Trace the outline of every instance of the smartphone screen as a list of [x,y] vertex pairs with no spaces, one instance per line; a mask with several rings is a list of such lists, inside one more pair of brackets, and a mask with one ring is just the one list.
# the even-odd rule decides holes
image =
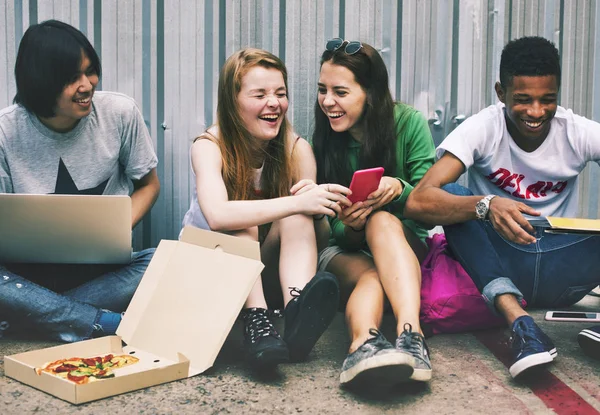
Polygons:
[[588,319],[592,319],[596,318],[597,313],[574,312],[573,312],[553,312],[551,317],[558,318],[571,318]]

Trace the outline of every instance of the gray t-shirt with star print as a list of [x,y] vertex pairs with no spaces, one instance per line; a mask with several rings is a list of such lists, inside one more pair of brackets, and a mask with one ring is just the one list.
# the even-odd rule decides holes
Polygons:
[[91,194],[124,195],[132,192],[131,180],[139,180],[157,166],[157,158],[149,133],[142,116],[133,99],[125,95],[112,92],[96,91],[93,96],[91,113],[80,121],[74,129],[66,133],[57,133],[44,126],[36,116],[19,105],[12,105],[0,111],[0,193],[71,194]]

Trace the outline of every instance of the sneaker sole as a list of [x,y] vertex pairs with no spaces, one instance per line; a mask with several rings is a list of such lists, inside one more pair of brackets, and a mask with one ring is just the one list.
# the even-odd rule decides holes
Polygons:
[[267,370],[274,369],[278,364],[289,362],[289,353],[287,349],[280,348],[282,349],[275,349],[265,350],[260,352],[253,356],[248,358],[249,363],[251,367],[255,370]]
[[[512,377],[515,378],[520,375],[524,372],[535,367],[549,363],[553,361],[557,354],[555,349],[551,350],[553,351],[537,353],[526,357],[521,359],[513,364],[509,369],[509,371]],[[551,353],[554,352],[554,355]]]
[[340,374],[340,384],[350,387],[358,385],[390,385],[404,381],[409,380],[414,370],[415,360],[413,357],[399,353],[391,353],[383,355],[375,356],[364,360]]
[[410,377],[410,380],[417,381],[425,382],[431,380],[432,376],[432,369],[419,369],[415,368],[413,373]]
[[339,287],[335,279],[324,278],[316,283],[303,293],[304,298],[303,301],[304,306],[298,311],[296,330],[289,333],[285,333],[284,340],[287,344],[289,349],[290,360],[294,362],[305,360],[312,349],[318,340],[330,324],[337,312],[339,300]]
[[577,339],[580,346],[585,353],[590,356],[595,358],[600,359],[600,334],[588,329],[583,329],[578,335]]

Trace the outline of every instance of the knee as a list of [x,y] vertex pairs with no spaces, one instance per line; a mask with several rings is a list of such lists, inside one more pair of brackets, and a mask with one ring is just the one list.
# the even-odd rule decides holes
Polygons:
[[138,252],[135,252],[132,257],[132,264],[141,265],[147,266],[150,263],[155,252],[155,248],[149,248]]
[[401,221],[392,214],[386,211],[381,210],[372,214],[369,218],[366,227],[366,235],[367,239],[377,235],[379,236],[391,232],[397,234],[399,233],[403,235],[404,233]]
[[459,196],[468,196],[473,195],[472,191],[469,189],[459,184],[455,183],[448,183],[442,187],[443,190],[451,194]]
[[295,234],[302,234],[308,232],[314,232],[314,221],[312,216],[301,214],[296,214],[282,219],[277,222],[280,228],[282,233],[291,231]]

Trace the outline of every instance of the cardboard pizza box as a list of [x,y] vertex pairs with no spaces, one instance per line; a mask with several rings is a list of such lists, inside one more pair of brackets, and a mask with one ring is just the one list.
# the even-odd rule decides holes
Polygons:
[[[256,242],[186,226],[179,241],[162,240],[123,318],[116,335],[12,355],[4,357],[5,375],[74,404],[78,404],[200,374],[212,366],[245,301],[264,266],[260,261],[260,247]],[[130,354],[138,358],[140,362],[114,370],[115,377],[79,385],[45,372],[38,375],[35,370],[48,362],[71,357],[93,357],[108,354]]]

